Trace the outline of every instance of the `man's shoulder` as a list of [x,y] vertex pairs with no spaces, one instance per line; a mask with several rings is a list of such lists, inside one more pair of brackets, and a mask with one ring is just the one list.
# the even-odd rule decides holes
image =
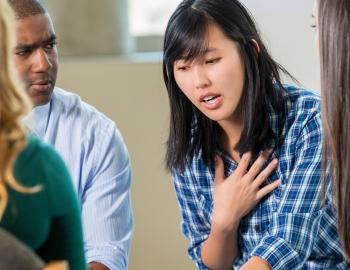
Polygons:
[[72,121],[80,122],[84,127],[94,127],[98,126],[101,128],[106,128],[111,126],[115,126],[115,123],[109,118],[101,112],[91,105],[83,101],[80,96],[74,93],[70,92],[58,87],[55,87],[53,97],[54,109],[61,115],[66,115]]

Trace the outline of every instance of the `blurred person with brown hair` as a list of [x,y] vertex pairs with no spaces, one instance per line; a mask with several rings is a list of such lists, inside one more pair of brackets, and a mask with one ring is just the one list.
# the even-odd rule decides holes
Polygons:
[[82,270],[86,268],[83,246],[82,230],[79,205],[73,188],[68,170],[59,156],[52,148],[31,136],[27,136],[26,131],[22,123],[22,118],[28,111],[31,105],[13,67],[13,51],[15,43],[14,30],[14,14],[6,0],[0,0],[0,133],[0,227],[15,236],[38,254],[45,262],[61,260],[67,260],[71,270]]
[[322,110],[323,114],[322,120],[324,135],[324,152],[329,155],[331,164],[331,176],[336,200],[337,210],[339,220],[338,229],[345,253],[348,259],[350,259],[350,211],[348,208],[350,204],[350,94],[350,0],[319,0],[315,2],[313,18],[314,17],[316,21],[314,25],[317,29],[316,40],[317,49],[320,53],[321,71]]

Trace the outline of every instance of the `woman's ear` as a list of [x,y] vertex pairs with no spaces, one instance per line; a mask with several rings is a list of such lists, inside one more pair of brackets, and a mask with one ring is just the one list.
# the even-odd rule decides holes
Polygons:
[[255,39],[251,39],[250,42],[250,43],[254,48],[257,54],[261,53],[260,52],[260,47],[258,43]]

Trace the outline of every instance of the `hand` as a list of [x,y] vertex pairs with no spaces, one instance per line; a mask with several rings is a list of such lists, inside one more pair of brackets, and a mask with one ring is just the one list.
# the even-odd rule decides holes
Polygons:
[[69,270],[68,262],[66,261],[51,261],[46,265],[44,266],[43,270]]
[[279,185],[280,179],[274,182],[261,188],[260,187],[271,173],[276,167],[278,163],[277,159],[272,160],[268,166],[262,171],[261,170],[264,164],[273,151],[270,149],[264,151],[253,164],[248,172],[247,171],[251,158],[251,153],[249,152],[244,154],[235,171],[230,176],[225,179],[224,170],[224,164],[222,158],[216,155],[216,160],[214,186],[214,205],[212,223],[212,228],[219,229],[221,231],[229,232],[233,230],[244,216],[249,213],[260,200],[266,195],[275,189]]
[[104,265],[100,263],[95,262],[91,262],[90,264],[89,262],[89,270],[109,270],[109,268]]

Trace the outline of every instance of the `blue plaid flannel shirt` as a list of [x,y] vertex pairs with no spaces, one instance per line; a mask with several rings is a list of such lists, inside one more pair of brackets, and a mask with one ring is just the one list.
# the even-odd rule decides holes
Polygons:
[[[284,269],[350,269],[350,264],[345,261],[337,232],[337,221],[335,211],[330,199],[330,188],[328,184],[326,205],[322,205],[322,180],[321,176],[322,144],[320,109],[320,98],[311,92],[286,85],[286,92],[285,97],[288,114],[282,133],[284,139],[280,148],[272,156],[270,160],[276,156],[279,160],[279,166],[265,182],[270,183],[279,178],[282,180],[280,186],[265,198],[247,215],[241,221],[238,233],[238,240],[240,255],[235,261],[233,267],[239,268],[248,261],[251,256],[257,256],[267,261],[275,270]],[[209,236],[211,225],[211,215],[213,207],[213,189],[214,169],[211,165],[206,167],[199,152],[189,163],[184,172],[173,172],[174,183],[182,217],[182,230],[184,234],[190,241],[188,252],[200,270],[208,269],[201,260],[201,247],[203,243]],[[224,160],[226,175],[230,175],[236,168],[237,164],[219,148],[217,152]],[[271,115],[271,126],[277,132],[278,115]]]

